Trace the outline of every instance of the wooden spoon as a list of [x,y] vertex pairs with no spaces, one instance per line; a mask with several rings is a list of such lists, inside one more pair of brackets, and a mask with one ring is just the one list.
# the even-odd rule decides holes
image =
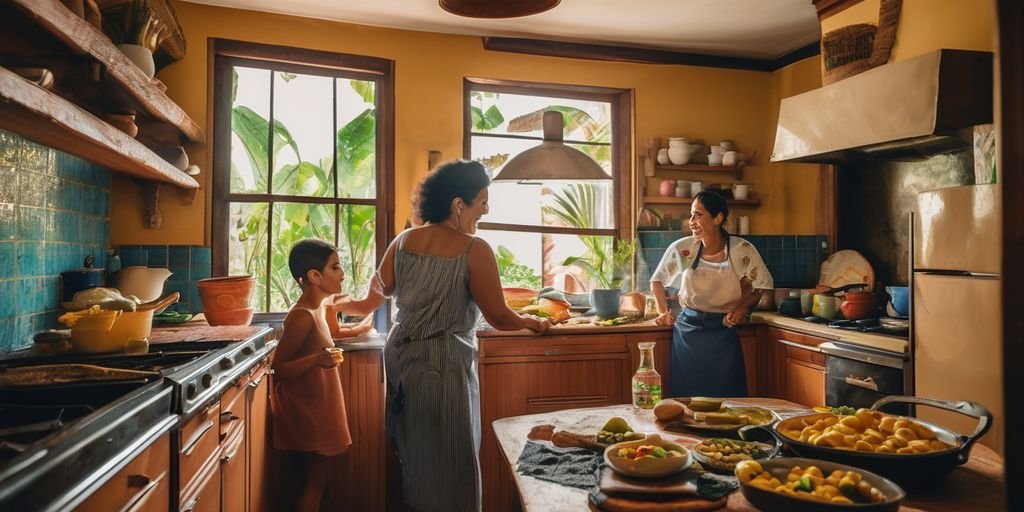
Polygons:
[[175,291],[160,299],[139,305],[136,309],[137,313],[139,311],[158,310],[154,313],[158,313],[170,305],[178,301],[180,297],[180,292]]

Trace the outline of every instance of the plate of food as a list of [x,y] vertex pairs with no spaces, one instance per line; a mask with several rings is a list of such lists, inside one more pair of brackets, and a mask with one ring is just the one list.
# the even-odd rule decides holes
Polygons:
[[735,470],[736,465],[745,460],[764,461],[774,456],[778,451],[778,447],[763,443],[723,438],[709,438],[696,445],[692,451],[693,457],[706,469],[718,472],[731,473]]
[[663,428],[667,430],[694,430],[721,433],[735,433],[742,427],[750,425],[759,426],[769,424],[779,419],[773,412],[765,408],[735,405],[718,398],[697,397],[675,398],[663,400],[655,405],[655,414]]
[[739,480],[744,498],[760,510],[784,510],[788,512],[818,512],[855,510],[860,511],[897,511],[906,493],[893,482],[881,476],[859,468],[822,460],[802,458],[781,458],[763,462],[744,461],[737,464],[735,475]]

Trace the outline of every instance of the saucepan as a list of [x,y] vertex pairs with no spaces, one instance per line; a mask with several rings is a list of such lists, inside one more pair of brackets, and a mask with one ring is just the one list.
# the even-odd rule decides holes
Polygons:
[[829,460],[869,470],[892,479],[901,485],[916,486],[929,484],[968,461],[971,448],[992,426],[993,415],[984,405],[969,401],[949,401],[910,396],[887,396],[871,405],[871,410],[878,410],[890,404],[914,404],[930,406],[973,417],[979,420],[975,431],[969,435],[962,435],[940,426],[915,418],[895,417],[899,419],[908,419],[932,431],[936,439],[951,447],[945,450],[910,454],[880,453],[820,446],[794,439],[781,432],[801,425],[804,419],[815,419],[832,413],[820,413],[794,417],[766,426],[750,426],[739,429],[741,439],[748,440],[762,432],[767,432],[779,443],[785,444],[799,456]]

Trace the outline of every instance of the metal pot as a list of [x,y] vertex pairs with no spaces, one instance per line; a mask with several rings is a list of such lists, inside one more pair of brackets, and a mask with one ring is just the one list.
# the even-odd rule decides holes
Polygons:
[[104,268],[93,268],[94,256],[90,255],[86,257],[82,268],[74,269],[60,273],[61,287],[61,298],[62,302],[67,303],[71,302],[77,292],[93,288],[104,286]]
[[915,486],[934,483],[935,480],[968,461],[970,450],[974,443],[988,431],[992,424],[992,414],[984,405],[969,401],[949,401],[910,396],[888,396],[877,401],[871,406],[871,410],[879,410],[887,405],[896,403],[925,405],[955,412],[979,419],[978,426],[971,435],[965,436],[917,418],[907,418],[928,428],[935,434],[937,439],[954,447],[945,451],[916,454],[890,454],[847,450],[815,445],[790,438],[779,431],[779,426],[820,414],[798,416],[765,426],[748,426],[739,430],[740,437],[745,440],[756,435],[756,431],[762,430],[767,432],[778,442],[786,445],[799,456],[829,460],[862,468],[887,477],[905,486]]

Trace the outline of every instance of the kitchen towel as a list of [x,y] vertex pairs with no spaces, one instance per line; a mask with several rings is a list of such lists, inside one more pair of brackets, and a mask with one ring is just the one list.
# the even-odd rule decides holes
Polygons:
[[596,488],[598,471],[603,464],[601,455],[591,450],[579,448],[559,448],[546,443],[528,441],[517,462],[518,471],[522,474],[566,486],[582,489]]

